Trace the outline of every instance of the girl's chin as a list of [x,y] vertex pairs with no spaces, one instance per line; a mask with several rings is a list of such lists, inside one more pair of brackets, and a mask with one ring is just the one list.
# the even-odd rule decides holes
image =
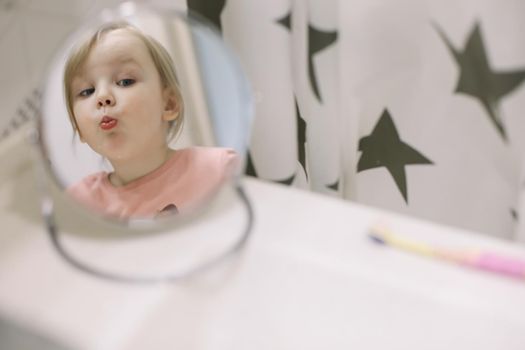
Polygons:
[[98,153],[109,160],[116,160],[114,161],[124,160],[130,158],[130,153],[122,144],[116,145],[114,144],[110,145],[106,144]]
[[111,154],[107,154],[103,156],[108,159],[111,163],[112,162],[124,161],[130,158],[126,154],[120,153],[113,153]]
[[123,160],[128,158],[127,151],[126,153],[124,149],[115,147],[104,147],[104,148],[98,151],[99,154],[110,161],[114,160],[118,161],[119,160]]

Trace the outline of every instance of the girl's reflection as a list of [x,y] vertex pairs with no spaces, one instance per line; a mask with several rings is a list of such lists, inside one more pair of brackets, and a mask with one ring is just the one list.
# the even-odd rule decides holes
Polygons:
[[106,215],[121,218],[151,218],[160,215],[182,211],[205,199],[225,180],[232,176],[238,165],[238,158],[234,150],[221,148],[196,147],[174,150],[167,145],[181,130],[183,123],[183,102],[173,63],[169,54],[159,42],[130,24],[118,22],[104,25],[91,37],[74,48],[66,63],[64,75],[64,88],[68,112],[75,133],[96,152],[109,160],[114,171],[91,174],[69,188],[68,193],[89,207]]

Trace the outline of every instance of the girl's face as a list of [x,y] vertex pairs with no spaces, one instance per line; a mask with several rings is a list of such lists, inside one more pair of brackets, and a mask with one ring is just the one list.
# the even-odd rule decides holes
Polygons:
[[72,81],[73,111],[78,127],[81,141],[86,143],[96,152],[106,157],[111,161],[138,160],[151,156],[152,152],[166,152],[166,134],[169,121],[177,117],[176,109],[177,105],[176,101],[167,89],[162,88],[161,79],[147,48],[140,38],[124,29],[118,29],[105,34],[93,47],[86,60]]

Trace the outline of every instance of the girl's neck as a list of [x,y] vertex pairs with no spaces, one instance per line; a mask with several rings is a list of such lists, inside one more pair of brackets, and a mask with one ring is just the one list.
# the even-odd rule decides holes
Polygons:
[[115,160],[110,161],[115,171],[109,175],[109,180],[112,185],[116,187],[121,187],[135,180],[152,172],[162,166],[171,156],[175,151],[167,147],[165,149],[151,154],[151,153],[144,157],[140,157],[139,159]]

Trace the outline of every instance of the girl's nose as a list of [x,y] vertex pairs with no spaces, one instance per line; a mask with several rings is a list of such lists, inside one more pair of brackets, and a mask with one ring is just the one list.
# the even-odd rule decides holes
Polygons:
[[100,94],[102,95],[98,96],[97,105],[99,108],[107,106],[113,106],[115,103],[114,97],[110,94],[106,94]]

